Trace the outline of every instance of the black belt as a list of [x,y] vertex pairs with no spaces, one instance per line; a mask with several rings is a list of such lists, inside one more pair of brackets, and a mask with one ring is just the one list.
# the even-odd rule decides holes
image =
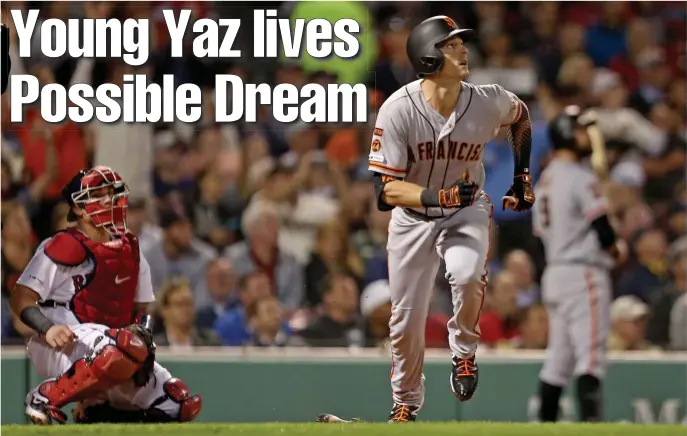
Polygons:
[[409,215],[421,220],[426,221],[431,221],[444,218],[447,218],[451,216],[457,212],[452,212],[451,214],[442,216],[429,216],[425,214],[421,213],[409,208],[404,208],[403,210]]
[[49,307],[53,308],[60,307],[69,308],[69,303],[65,302],[61,302],[53,300],[45,300],[47,301],[42,301],[38,303],[39,306],[44,307]]

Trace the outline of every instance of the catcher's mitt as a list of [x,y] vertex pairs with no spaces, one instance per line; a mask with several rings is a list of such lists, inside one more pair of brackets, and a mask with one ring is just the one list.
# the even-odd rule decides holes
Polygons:
[[148,355],[145,361],[139,370],[133,375],[133,381],[136,387],[141,387],[146,385],[152,376],[154,368],[156,346],[153,340],[152,332],[140,324],[132,324],[124,328],[124,329],[134,334],[142,340],[148,349]]

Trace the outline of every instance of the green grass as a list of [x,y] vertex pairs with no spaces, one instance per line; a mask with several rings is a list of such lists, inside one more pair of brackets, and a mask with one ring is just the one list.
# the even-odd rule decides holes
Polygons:
[[686,426],[618,424],[571,424],[567,423],[551,424],[497,423],[478,422],[419,423],[400,425],[353,423],[351,424],[328,424],[312,423],[300,424],[284,423],[238,424],[219,423],[215,424],[123,425],[71,425],[46,427],[22,425],[3,425],[1,431],[3,436],[51,435],[88,436],[104,435],[141,436],[151,435],[156,433],[161,436],[165,433],[176,436],[227,435],[272,435],[287,436],[291,435],[320,436],[345,434],[367,436],[399,436],[403,435],[424,436],[566,436],[679,436],[685,436],[687,430]]

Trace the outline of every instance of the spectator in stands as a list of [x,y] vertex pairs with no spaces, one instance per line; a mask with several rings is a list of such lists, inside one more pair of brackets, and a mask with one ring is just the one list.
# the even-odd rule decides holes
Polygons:
[[233,266],[228,259],[220,257],[208,263],[207,267],[206,278],[207,289],[209,296],[210,303],[198,311],[197,318],[197,326],[205,328],[212,329],[217,319],[225,314],[231,308],[239,303],[239,293],[237,287],[237,277],[234,271]]
[[[2,190],[2,201],[13,200],[19,202],[25,207],[30,217],[37,212],[46,191],[57,175],[57,165],[58,165],[52,130],[47,128],[41,133],[35,133],[35,135],[44,135],[45,146],[44,167],[44,171],[38,176],[25,185],[23,176],[18,176],[12,169],[11,160],[12,153],[5,148],[3,140],[2,159],[2,172],[1,176]],[[19,161],[14,164],[18,167],[23,167],[23,160],[19,155],[14,158]]]
[[[4,201],[2,205],[2,243],[1,247],[2,269],[2,300],[4,306],[20,275],[31,259],[37,242],[32,232],[31,226],[24,206],[19,202]],[[26,327],[9,312],[3,313],[3,337],[21,337],[23,333],[27,333],[31,330]]]
[[271,295],[257,300],[252,306],[252,310],[248,314],[249,327],[251,336],[249,345],[261,347],[270,347],[291,346],[298,345],[300,342],[292,337],[292,333],[288,327],[288,324],[283,322],[284,314],[279,303],[278,299]]
[[246,344],[250,339],[247,311],[252,310],[256,303],[261,299],[274,294],[269,278],[265,273],[258,271],[239,277],[239,303],[228,310],[216,319],[214,327],[221,339],[223,344],[229,346],[238,346]]
[[149,200],[143,198],[130,196],[127,212],[127,227],[138,239],[142,252],[147,252],[153,246],[161,241],[163,236],[163,232],[161,228],[151,222],[149,218],[149,208],[148,204]]
[[232,190],[220,172],[216,170],[210,170],[203,175],[198,186],[198,192],[190,208],[194,225],[194,233],[206,242],[221,250],[228,245],[237,241],[238,236],[240,213],[243,206],[243,201],[237,190]]
[[545,307],[540,304],[534,304],[524,309],[518,328],[518,335],[516,343],[517,348],[522,349],[533,349],[542,350],[546,349],[548,338],[548,316]]
[[670,206],[668,212],[668,233],[670,241],[674,241],[686,235],[687,233],[687,205],[676,200]]
[[51,220],[51,229],[53,234],[57,232],[65,229],[73,224],[68,221],[67,218],[70,208],[69,204],[66,202],[62,202],[57,204],[53,210]]
[[670,337],[671,313],[678,299],[687,293],[687,236],[683,236],[682,238],[671,245],[668,257],[668,261],[672,278],[671,283],[664,288],[660,290],[653,296],[652,303],[651,318],[648,326],[647,339],[652,343],[661,346],[665,348],[669,348],[670,342]]
[[609,180],[606,187],[610,207],[615,220],[616,228],[620,237],[626,240],[630,239],[638,232],[648,228],[654,224],[654,214],[644,200],[642,194],[646,178],[640,162],[627,160],[616,164],[611,171]]
[[670,344],[669,349],[676,351],[687,351],[687,293],[683,293],[676,301],[671,311],[670,318]]
[[599,22],[588,29],[586,37],[586,51],[597,66],[606,66],[616,56],[622,56],[626,50],[626,33],[623,25],[627,17],[628,3],[620,1],[613,2],[605,2],[601,4],[601,17]]
[[162,239],[147,247],[142,252],[150,266],[153,288],[158,290],[168,277],[182,276],[188,279],[198,307],[202,307],[209,303],[208,295],[205,282],[206,265],[216,257],[214,250],[193,235],[190,221],[181,205],[163,210],[160,215],[160,225],[163,230]]
[[296,310],[301,306],[305,291],[304,286],[303,269],[292,255],[284,252],[278,245],[280,226],[278,210],[274,204],[260,201],[250,204],[242,216],[242,226],[245,240],[229,246],[224,253],[234,266],[236,272],[240,277],[256,271],[263,272],[269,278],[271,285],[284,309],[289,312]]
[[361,320],[358,314],[359,304],[359,291],[354,277],[341,272],[328,275],[322,284],[322,314],[299,333],[309,346],[318,347],[360,347],[365,345],[365,335]]
[[625,295],[614,300],[611,306],[611,331],[608,340],[608,349],[614,351],[647,350],[657,348],[650,345],[645,339],[646,335],[647,323],[649,315],[649,307],[636,296]]
[[516,280],[511,272],[505,271],[501,271],[490,284],[486,298],[485,307],[479,319],[479,325],[481,333],[481,342],[490,347],[497,347],[503,343],[507,343],[516,338],[518,334],[517,327],[517,291]]
[[517,290],[517,304],[519,308],[525,308],[539,301],[540,299],[540,292],[539,287],[535,282],[535,271],[533,262],[529,254],[523,250],[513,250],[505,256],[504,262],[505,270],[511,273],[513,279],[514,279]]
[[326,223],[319,228],[315,247],[308,264],[305,269],[306,289],[306,303],[311,306],[317,306],[321,301],[322,282],[326,276],[336,271],[342,270],[353,276],[359,283],[364,271],[364,266],[360,258],[350,245],[348,237],[348,230],[342,221],[332,221]]
[[388,53],[388,57],[379,61],[375,69],[375,73],[372,77],[376,89],[382,92],[385,99],[407,83],[415,80],[415,74],[406,55],[406,41],[411,28],[411,24],[409,19],[400,15],[392,15],[394,16],[384,18],[381,40],[383,47]]
[[633,238],[632,249],[636,262],[626,270],[620,278],[616,288],[616,296],[628,295],[637,297],[647,304],[651,304],[653,294],[667,286],[669,278],[666,261],[668,248],[665,235],[658,227],[641,231]]
[[168,346],[177,351],[191,351],[193,347],[204,346],[216,346],[221,344],[214,331],[196,327],[195,305],[193,293],[187,280],[173,278],[166,282],[159,291],[157,297],[157,309],[162,325],[156,332],[154,336],[155,343],[159,346]]
[[389,344],[389,322],[391,315],[391,292],[389,286],[388,280],[377,280],[367,285],[363,290],[360,297],[360,311],[365,320],[365,329],[367,345],[371,347],[381,347],[386,348]]
[[367,201],[368,209],[366,223],[366,228],[354,233],[351,238],[353,251],[359,254],[364,264],[364,278],[363,283],[366,285],[378,280],[388,278],[388,268],[387,261],[386,246],[388,235],[388,229],[391,217],[391,212],[381,212],[376,206],[376,201]]

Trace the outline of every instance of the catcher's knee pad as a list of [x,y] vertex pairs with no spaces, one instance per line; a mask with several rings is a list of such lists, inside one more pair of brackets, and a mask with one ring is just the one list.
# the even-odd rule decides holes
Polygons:
[[178,422],[187,422],[192,421],[197,417],[201,410],[202,404],[202,397],[198,395],[191,396],[187,386],[181,379],[173,378],[164,383],[163,388],[166,397],[162,400],[168,399],[179,405],[178,416]]
[[112,342],[104,346],[93,355],[77,361],[64,373],[55,379],[43,382],[39,387],[39,392],[49,400],[51,404],[57,407],[61,407],[69,403],[90,398],[94,395],[130,380],[139,369],[147,356],[147,348],[141,339],[131,332],[121,329],[111,329],[105,332]]

